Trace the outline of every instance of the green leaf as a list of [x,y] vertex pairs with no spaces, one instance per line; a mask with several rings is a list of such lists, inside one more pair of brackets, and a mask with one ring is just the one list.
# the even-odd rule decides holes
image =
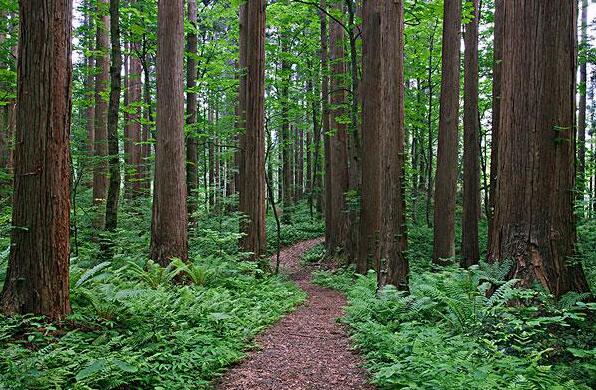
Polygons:
[[101,371],[105,368],[106,362],[104,359],[100,359],[93,361],[91,364],[79,371],[75,377],[76,381],[80,381],[96,373]]
[[125,372],[132,373],[138,372],[138,367],[132,365],[128,363],[118,359],[113,359],[112,363],[121,370]]

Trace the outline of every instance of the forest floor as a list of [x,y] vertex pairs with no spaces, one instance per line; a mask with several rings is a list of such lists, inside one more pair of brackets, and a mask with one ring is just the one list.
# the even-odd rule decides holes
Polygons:
[[309,390],[330,389],[339,390],[362,389],[374,389],[367,382],[367,375],[362,366],[362,359],[351,349],[346,327],[336,321],[344,314],[343,308],[347,305],[346,298],[339,292],[315,285],[311,281],[311,267],[301,264],[301,258],[304,253],[323,240],[315,239],[300,243],[283,250],[280,256],[280,272],[286,274],[301,288],[308,293],[308,298],[304,304],[259,336],[256,341],[260,349],[250,354],[247,359],[228,371],[217,385],[217,389],[234,390],[248,389],[259,390],[283,389],[288,390]]

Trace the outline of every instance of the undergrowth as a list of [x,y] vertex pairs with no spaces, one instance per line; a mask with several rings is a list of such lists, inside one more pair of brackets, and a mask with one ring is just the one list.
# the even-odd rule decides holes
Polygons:
[[[255,335],[305,299],[305,294],[291,283],[261,270],[257,263],[242,261],[247,255],[238,251],[238,214],[199,213],[189,235],[191,260],[189,264],[176,260],[166,269],[146,259],[150,236],[150,214],[149,199],[126,203],[121,207],[119,228],[113,235],[94,238],[90,226],[93,213],[90,205],[84,204],[73,213],[78,239],[72,240],[73,256],[71,262],[71,298],[73,314],[62,324],[52,324],[37,316],[0,317],[0,389],[187,389],[208,388],[212,382],[226,367],[242,358]],[[298,209],[295,220],[299,224],[283,229],[284,244],[288,245],[305,238],[318,235],[308,214]],[[113,259],[102,259],[97,248],[97,240],[110,240],[113,245]],[[3,251],[0,255],[0,267],[5,271],[8,240],[3,233],[0,239]],[[177,284],[177,280],[185,280],[185,284]]]
[[[377,292],[375,275],[372,271],[366,276],[355,275],[351,268],[331,272],[319,270],[314,276],[315,283],[345,292],[349,302],[343,321],[350,326],[354,346],[362,352],[374,382],[379,388],[394,389],[590,389],[596,387],[595,305],[586,294],[569,293],[558,301],[541,289],[523,289],[515,286],[515,281],[504,281],[511,264],[490,265],[484,264],[464,270],[452,265],[438,272],[431,272],[428,250],[432,250],[432,233],[419,227],[411,229],[409,255],[412,271],[410,279],[411,294],[407,295],[389,286]],[[577,249],[593,287],[594,280],[596,229],[593,225],[580,225],[580,242]],[[497,286],[495,293],[488,298],[486,292],[490,285]]]

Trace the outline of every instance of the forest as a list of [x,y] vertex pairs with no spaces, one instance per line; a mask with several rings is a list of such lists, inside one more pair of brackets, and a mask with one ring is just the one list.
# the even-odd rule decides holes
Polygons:
[[516,389],[596,389],[596,86],[596,4],[583,0],[0,0],[0,389],[227,389],[231,390]]

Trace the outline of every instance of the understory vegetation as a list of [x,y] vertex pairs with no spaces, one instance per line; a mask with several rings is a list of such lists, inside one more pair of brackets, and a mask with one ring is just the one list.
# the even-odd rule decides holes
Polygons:
[[[350,326],[353,344],[363,355],[374,382],[380,388],[399,389],[590,389],[596,387],[595,304],[590,302],[589,294],[568,293],[557,301],[541,288],[525,289],[516,286],[516,279],[505,281],[511,262],[492,265],[484,263],[466,270],[453,266],[432,270],[430,264],[427,243],[432,241],[425,228],[411,227],[409,259],[416,272],[411,273],[409,296],[389,285],[378,292],[376,274],[372,271],[366,276],[356,275],[351,267],[336,271],[319,271],[315,273],[315,283],[346,292],[349,302],[343,322]],[[596,226],[591,222],[580,227],[579,253],[591,283],[595,280],[596,253],[593,247],[596,237]],[[303,257],[310,262],[320,261],[324,255],[316,247]]]
[[[63,324],[52,324],[42,317],[32,315],[8,317],[0,316],[0,389],[50,389],[65,388],[88,389],[142,388],[161,389],[207,388],[223,369],[243,357],[255,334],[274,322],[305,299],[305,294],[293,284],[260,268],[258,263],[243,261],[245,254],[238,252],[238,215],[200,212],[196,226],[191,232],[190,261],[188,265],[176,260],[166,269],[147,259],[145,252],[148,244],[150,213],[136,210],[151,210],[133,203],[124,206],[121,228],[112,235],[99,238],[112,241],[114,254],[112,261],[101,261],[89,228],[91,221],[81,209],[77,217],[79,236],[72,250],[79,254],[71,260],[71,298],[73,313]],[[318,219],[312,219],[304,205],[295,210],[293,226],[283,225],[281,234],[285,246],[297,240],[319,237],[322,228]],[[4,271],[8,251],[3,251],[0,269]],[[7,246],[7,236],[2,234],[3,248]]]

